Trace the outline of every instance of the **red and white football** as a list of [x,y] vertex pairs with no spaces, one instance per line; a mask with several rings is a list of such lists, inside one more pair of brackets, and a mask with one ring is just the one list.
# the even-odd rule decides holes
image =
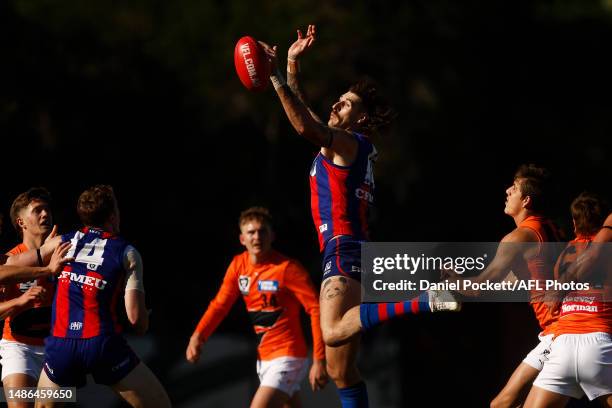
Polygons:
[[239,39],[235,47],[234,56],[234,60],[236,71],[240,80],[247,89],[253,91],[262,91],[266,89],[268,85],[271,67],[267,57],[263,49],[253,37],[245,36]]

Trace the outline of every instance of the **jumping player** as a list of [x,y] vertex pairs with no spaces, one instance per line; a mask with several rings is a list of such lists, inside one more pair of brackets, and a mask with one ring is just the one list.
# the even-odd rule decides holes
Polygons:
[[412,301],[384,304],[361,304],[361,245],[368,237],[368,209],[374,200],[374,182],[373,167],[377,157],[377,152],[370,138],[379,128],[390,123],[395,115],[390,106],[382,100],[377,88],[372,82],[362,81],[351,86],[332,107],[328,121],[324,123],[307,105],[299,80],[299,60],[304,52],[311,48],[316,39],[316,27],[310,24],[305,36],[298,30],[298,38],[289,49],[287,59],[287,82],[278,69],[277,48],[261,43],[274,69],[270,78],[288,118],[297,133],[321,149],[310,169],[311,208],[323,258],[323,280],[320,298],[322,335],[325,342],[328,372],[337,385],[343,407],[368,407],[368,400],[366,387],[355,364],[360,338],[360,333],[396,315],[443,310],[458,310],[458,303],[437,301],[433,292],[427,293]]
[[[612,283],[609,271],[610,254],[609,249],[598,253],[598,259],[591,258],[590,266],[595,270],[588,271],[591,276],[585,280],[583,275],[577,275],[581,282],[590,282],[591,288],[587,290],[579,290],[568,293],[563,299],[558,321],[554,330],[555,339],[550,347],[550,352],[542,370],[534,382],[525,404],[525,408],[562,407],[566,405],[570,397],[579,398],[586,394],[590,400],[596,399],[605,407],[612,407],[612,306],[606,296]],[[583,193],[574,200],[571,206],[576,238],[570,242],[560,257],[556,265],[557,273],[562,274],[574,265],[581,263],[589,247],[603,246],[612,241],[612,214],[601,224],[609,210],[604,202],[596,196],[588,193]],[[607,274],[597,276],[595,266],[608,266]]]
[[[108,385],[133,407],[170,407],[170,401],[165,391],[153,373],[142,363],[123,339],[114,309],[123,291],[127,317],[135,332],[142,334],[148,329],[148,313],[145,306],[142,261],[138,251],[118,236],[120,217],[116,199],[112,187],[105,185],[98,185],[84,191],[78,199],[77,212],[84,225],[83,229],[54,238],[43,245],[42,252],[62,241],[71,243],[72,247],[68,255],[74,257],[74,261],[65,266],[59,277],[52,307],[51,334],[45,341],[45,359],[38,387],[53,388],[85,385],[86,374],[91,373],[97,383]],[[36,407],[50,407],[56,405],[53,401],[37,400]]]
[[[50,321],[50,307],[54,291],[54,285],[51,275],[31,281],[5,285],[4,303],[0,305],[2,315],[5,319],[0,349],[3,386],[10,388],[35,387],[41,370],[44,353],[44,338],[49,335]],[[51,233],[53,224],[50,206],[51,196],[45,188],[32,188],[18,195],[12,204],[10,211],[11,220],[16,230],[23,239],[21,243],[9,251],[8,256],[40,248],[47,237]],[[23,402],[8,401],[8,408],[20,408],[34,405]]]
[[227,314],[241,293],[259,340],[257,370],[260,380],[260,385],[251,403],[251,408],[300,407],[299,386],[307,371],[306,345],[300,323],[300,303],[310,316],[313,341],[313,364],[310,370],[309,378],[313,391],[324,387],[327,382],[324,346],[321,336],[317,295],[306,270],[297,262],[274,250],[271,245],[274,237],[271,225],[271,218],[267,209],[260,207],[252,207],[242,212],[239,219],[240,242],[247,250],[235,256],[228,268],[221,287],[199,322],[189,342],[186,352],[187,361],[195,362],[199,359],[202,345],[214,331]]

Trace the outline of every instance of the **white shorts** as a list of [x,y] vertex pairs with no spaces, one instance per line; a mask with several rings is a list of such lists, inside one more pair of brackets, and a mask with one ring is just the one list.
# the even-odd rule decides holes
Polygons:
[[26,374],[33,378],[38,379],[40,375],[44,358],[44,346],[39,346],[29,345],[13,341],[2,339],[0,342],[0,363],[2,366],[1,380],[4,381],[5,377],[14,374]]
[[300,389],[300,384],[306,375],[308,367],[308,358],[286,357],[280,357],[272,360],[257,360],[257,371],[260,381],[260,386],[265,386],[274,388],[282,391],[291,396]]
[[554,334],[549,334],[547,335],[539,335],[538,337],[540,342],[534,349],[529,352],[523,360],[523,362],[541,372],[545,362],[548,358],[548,354],[550,353],[550,346],[553,340]]
[[581,398],[584,393],[589,399],[593,400],[603,395],[612,394],[612,338],[610,334],[597,332],[585,334],[566,334],[558,336],[552,343],[550,347],[550,352],[542,370],[534,382],[534,385],[546,390],[575,398]]

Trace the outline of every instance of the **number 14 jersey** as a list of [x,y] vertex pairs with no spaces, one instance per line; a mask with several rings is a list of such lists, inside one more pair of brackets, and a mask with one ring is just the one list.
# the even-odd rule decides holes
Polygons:
[[57,287],[52,307],[51,334],[56,337],[79,338],[89,338],[101,335],[108,335],[122,332],[116,313],[116,305],[124,289],[126,273],[124,263],[125,250],[130,246],[124,239],[102,230],[87,228],[61,236],[63,242],[69,241],[73,244],[66,257],[75,257],[75,261],[66,265],[58,277]]

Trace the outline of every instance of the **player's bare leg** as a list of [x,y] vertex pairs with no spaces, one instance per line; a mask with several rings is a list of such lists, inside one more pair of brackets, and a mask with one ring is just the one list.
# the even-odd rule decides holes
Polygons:
[[300,394],[297,390],[291,397],[283,406],[283,408],[302,408]]
[[327,370],[329,376],[334,382],[338,388],[344,388],[352,386],[362,381],[361,375],[357,367],[356,362],[361,336],[356,336],[349,342],[337,347],[332,347],[326,346]]
[[[2,382],[4,389],[13,388],[36,387],[37,383],[36,379],[26,374],[22,373],[15,373],[17,374],[12,374],[5,377]],[[34,406],[33,403],[23,402],[7,402],[7,408],[29,408]],[[6,397],[6,390],[5,395]]]
[[250,408],[283,408],[290,399],[289,395],[282,391],[276,388],[265,386],[260,386],[257,391],[251,403]]
[[524,408],[560,408],[565,407],[571,397],[560,394],[552,392],[536,386],[533,386],[530,391],[524,405]]
[[116,392],[134,408],[163,408],[172,407],[169,398],[165,390],[157,378],[149,368],[141,362],[125,377],[116,384],[111,387]]
[[517,367],[504,387],[491,403],[490,408],[508,408],[520,406],[521,402],[525,400],[533,382],[539,373],[539,371],[523,362]]
[[341,276],[334,276],[327,279],[322,283],[320,299],[320,319],[323,339],[326,345],[332,347],[339,346],[348,342],[355,336],[361,332],[360,313],[359,307],[361,299],[361,284],[355,280]]
[[339,389],[351,386],[361,381],[361,377],[356,366],[356,359],[360,338],[359,306],[361,295],[361,287],[360,283],[352,279],[341,276],[334,276],[325,280],[322,285],[320,300],[320,318],[323,338],[326,344],[327,372]]
[[[38,388],[52,389],[59,389],[60,386],[51,381],[48,377],[44,369],[41,372],[38,383]],[[37,399],[35,403],[35,408],[51,408],[64,406],[61,402],[57,402],[52,400],[39,400]]]

